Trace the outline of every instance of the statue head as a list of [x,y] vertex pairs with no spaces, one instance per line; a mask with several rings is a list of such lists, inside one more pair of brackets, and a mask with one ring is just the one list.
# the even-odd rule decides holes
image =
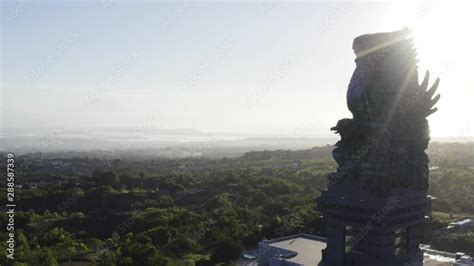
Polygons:
[[366,34],[356,37],[353,42],[353,49],[358,59],[359,58],[368,55],[381,49],[385,49],[399,42],[408,39],[411,35],[411,31],[407,28],[397,31],[391,32],[387,32],[371,34]]

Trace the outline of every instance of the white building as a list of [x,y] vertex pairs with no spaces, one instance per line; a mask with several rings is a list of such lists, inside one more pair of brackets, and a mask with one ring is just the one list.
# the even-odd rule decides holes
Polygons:
[[470,228],[474,223],[474,221],[471,219],[464,219],[459,221],[453,222],[451,222],[447,228],[449,230],[464,230]]
[[326,246],[326,239],[322,237],[319,237],[306,234],[297,234],[270,240],[263,240],[258,244],[259,265],[282,266],[317,265],[321,260],[321,252]]

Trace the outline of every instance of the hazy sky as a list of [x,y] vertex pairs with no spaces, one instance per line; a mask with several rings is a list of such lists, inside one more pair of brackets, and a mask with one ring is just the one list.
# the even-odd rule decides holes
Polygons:
[[474,23],[472,3],[451,1],[436,3],[409,1],[397,4],[386,2],[308,2],[304,3],[258,2],[218,2],[98,1],[2,2],[1,63],[1,129],[18,128],[83,128],[116,126],[173,128],[189,128],[212,132],[272,133],[290,136],[330,136],[329,128],[343,117],[350,117],[345,101],[345,94],[350,77],[355,67],[351,41],[359,34],[397,30],[409,25],[414,31],[414,37],[418,46],[421,70],[430,68],[434,76],[441,75],[439,111],[429,118],[433,136],[473,136],[474,88],[472,69],[474,43],[471,28]]

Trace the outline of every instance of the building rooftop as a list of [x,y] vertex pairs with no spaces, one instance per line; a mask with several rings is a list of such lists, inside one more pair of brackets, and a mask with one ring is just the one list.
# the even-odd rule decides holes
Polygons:
[[424,255],[423,266],[451,266],[455,265],[464,266],[473,266],[474,262],[471,257],[466,255],[463,253],[453,253],[442,251],[431,249],[429,245],[421,245],[420,248],[424,251]]
[[326,246],[325,238],[310,235],[306,234],[297,234],[290,236],[264,241],[269,247],[277,248],[279,251],[280,257],[286,261],[301,265],[317,265],[321,260],[321,252]]
[[423,265],[426,266],[452,266],[455,261],[455,259],[442,256],[443,255],[438,255],[426,254],[425,252],[424,256]]
[[449,223],[452,225],[460,225],[458,226],[466,225],[472,223],[472,220],[470,219],[465,219],[460,221]]

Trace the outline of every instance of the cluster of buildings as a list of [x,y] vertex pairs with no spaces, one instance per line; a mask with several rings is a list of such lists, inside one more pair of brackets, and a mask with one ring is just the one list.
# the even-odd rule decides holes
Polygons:
[[[322,252],[326,247],[326,238],[305,234],[297,234],[288,236],[259,242],[257,253],[245,254],[238,264],[242,265],[284,266],[318,265],[322,259]],[[474,266],[474,258],[462,253],[452,253],[431,249],[430,245],[421,245],[420,248],[423,252],[423,266]]]

